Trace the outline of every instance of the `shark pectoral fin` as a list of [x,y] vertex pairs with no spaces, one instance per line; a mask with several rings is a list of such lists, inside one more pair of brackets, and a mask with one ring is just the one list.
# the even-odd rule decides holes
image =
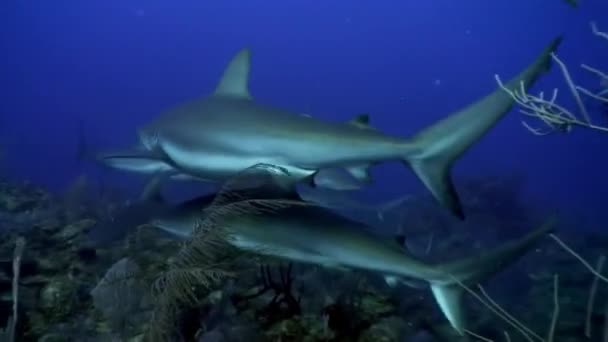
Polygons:
[[246,99],[248,100],[252,98],[249,92],[248,86],[249,80],[251,54],[249,48],[244,48],[236,54],[226,67],[220,80],[215,90],[214,95],[219,96],[226,96],[234,98]]
[[[414,172],[418,175],[440,203],[447,207],[458,217],[465,218],[449,175],[451,165],[474,144],[484,136],[502,117],[512,109],[515,101],[505,90],[498,87],[495,91],[457,112],[423,130],[404,145],[403,160],[413,168]],[[536,59],[533,63],[505,84],[506,89],[519,89],[521,83],[527,90],[538,80],[541,75],[548,71],[551,65],[551,55],[557,48],[561,41],[561,37],[552,41]]]
[[444,315],[448,320],[453,328],[461,335],[464,335],[466,323],[465,315],[463,313],[462,300],[464,289],[458,285],[453,284],[447,285],[431,284],[431,289],[435,299]]
[[141,148],[135,147],[137,148],[99,153],[96,158],[99,162],[109,167],[143,173],[156,173],[173,170],[173,167],[160,156],[151,151]]

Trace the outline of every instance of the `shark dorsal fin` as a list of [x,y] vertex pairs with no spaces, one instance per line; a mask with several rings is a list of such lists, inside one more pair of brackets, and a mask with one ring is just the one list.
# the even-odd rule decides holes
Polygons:
[[362,129],[370,129],[370,118],[369,114],[365,113],[357,115],[347,123],[349,124]]
[[251,54],[249,48],[245,48],[241,50],[234,56],[225,69],[221,78],[214,92],[214,95],[221,96],[225,96],[244,99],[252,99],[248,89]]

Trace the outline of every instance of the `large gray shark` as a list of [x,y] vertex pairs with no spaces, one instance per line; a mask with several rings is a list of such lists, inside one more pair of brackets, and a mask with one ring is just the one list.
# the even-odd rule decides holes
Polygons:
[[[508,243],[484,254],[443,264],[431,264],[416,258],[392,238],[374,233],[371,227],[339,215],[329,210],[298,199],[294,196],[285,198],[275,196],[265,199],[264,193],[254,193],[253,197],[239,196],[241,200],[218,203],[217,199],[223,196],[221,191],[210,205],[209,199],[194,201],[178,207],[172,214],[155,218],[153,224],[181,238],[187,238],[192,235],[195,224],[206,218],[202,216],[202,206],[210,206],[205,215],[213,215],[217,212],[222,212],[212,218],[213,228],[223,229],[229,243],[236,247],[250,252],[338,269],[359,269],[374,272],[383,276],[389,285],[394,286],[400,281],[409,286],[415,281],[423,281],[428,283],[440,308],[453,327],[462,334],[466,328],[461,302],[464,286],[472,286],[490,277],[518,259],[553,227],[554,220],[550,220],[538,229],[519,239]],[[201,231],[194,234],[205,234]]]
[[[338,167],[346,169],[356,178],[364,182],[370,182],[368,170],[370,166],[388,160],[400,160],[410,167],[440,203],[461,218],[465,217],[450,177],[452,163],[502,118],[512,107],[513,99],[499,88],[489,95],[423,130],[409,140],[386,135],[365,125],[330,122],[257,103],[251,96],[248,88],[250,69],[250,51],[244,48],[230,61],[213,93],[170,109],[148,124],[139,129],[140,142],[143,148],[128,156],[131,161],[137,158],[149,161],[161,160],[181,173],[216,182],[226,180],[250,166],[262,163],[278,165],[287,170],[294,182],[304,181],[315,185],[315,176],[325,169]],[[551,55],[562,39],[558,38],[551,42],[533,63],[507,83],[508,88],[517,89],[522,82],[528,88],[550,67]],[[108,159],[123,157],[117,155]]]

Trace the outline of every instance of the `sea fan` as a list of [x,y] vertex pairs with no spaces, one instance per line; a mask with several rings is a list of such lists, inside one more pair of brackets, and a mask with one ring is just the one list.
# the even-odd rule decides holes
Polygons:
[[166,270],[157,278],[152,287],[156,305],[155,311],[147,333],[148,340],[174,340],[176,321],[181,310],[197,305],[212,288],[219,286],[224,279],[235,274],[234,269],[238,262],[251,254],[237,249],[230,244],[231,235],[225,221],[241,215],[259,215],[271,213],[286,207],[314,205],[299,200],[292,195],[290,185],[283,182],[289,175],[284,169],[270,165],[260,164],[247,169],[228,181],[217,194],[212,204],[207,208],[201,208],[201,217],[194,228],[192,237],[186,241],[178,252],[167,264]]

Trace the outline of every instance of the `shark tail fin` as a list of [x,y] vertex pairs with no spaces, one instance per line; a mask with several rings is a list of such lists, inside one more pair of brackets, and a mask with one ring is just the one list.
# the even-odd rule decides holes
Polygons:
[[458,333],[463,334],[466,327],[466,321],[461,301],[465,290],[489,278],[511,264],[515,262],[529,250],[540,239],[554,229],[556,218],[552,217],[540,227],[520,239],[507,243],[496,249],[485,254],[457,261],[442,266],[438,269],[448,278],[437,281],[431,281],[431,290],[441,310],[452,326]]
[[[491,94],[423,130],[408,141],[404,158],[404,162],[409,166],[422,181],[440,204],[447,208],[459,218],[464,219],[464,214],[459,199],[452,182],[450,172],[452,164],[472,145],[480,139],[512,108],[514,101],[509,94],[502,89],[498,88]],[[509,89],[519,89],[522,82],[527,89],[532,86],[541,75],[550,69],[551,63],[551,55],[557,48],[562,40],[560,36],[551,42],[537,58],[534,62],[512,79],[505,86]]]

